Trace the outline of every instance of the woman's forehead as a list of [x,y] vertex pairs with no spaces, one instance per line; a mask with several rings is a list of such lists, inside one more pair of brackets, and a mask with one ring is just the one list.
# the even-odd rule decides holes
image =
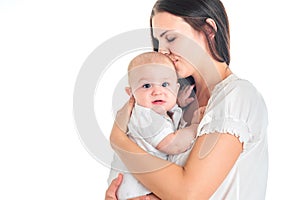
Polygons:
[[169,32],[177,32],[186,34],[186,33],[191,31],[192,29],[192,27],[182,18],[171,14],[166,12],[159,12],[154,15],[152,19],[152,24],[153,32],[154,36],[158,38],[162,36],[166,31]]

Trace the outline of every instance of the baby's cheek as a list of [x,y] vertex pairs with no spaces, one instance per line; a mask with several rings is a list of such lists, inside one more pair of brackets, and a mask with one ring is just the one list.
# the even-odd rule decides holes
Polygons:
[[175,98],[176,99],[177,98],[177,94],[178,92],[177,88],[169,88],[168,90],[168,94],[169,98]]
[[175,105],[177,102],[177,100],[176,95],[175,97],[171,97],[173,98],[169,101],[169,106],[171,110]]

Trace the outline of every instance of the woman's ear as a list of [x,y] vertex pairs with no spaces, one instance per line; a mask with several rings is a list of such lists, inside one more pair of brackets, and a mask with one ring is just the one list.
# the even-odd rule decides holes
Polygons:
[[207,25],[208,23],[209,25],[214,31],[211,31],[210,36],[211,37],[213,38],[214,37],[216,32],[217,32],[217,26],[214,20],[210,18],[207,18],[206,21]]
[[132,96],[132,92],[130,87],[125,87],[125,90],[127,94],[131,97]]

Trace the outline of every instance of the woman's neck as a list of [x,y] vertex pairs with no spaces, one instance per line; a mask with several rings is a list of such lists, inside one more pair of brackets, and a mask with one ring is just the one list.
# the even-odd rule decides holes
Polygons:
[[[210,97],[210,95],[215,86],[223,80],[227,78],[232,73],[227,64],[223,62],[214,62],[214,69],[208,69],[204,71],[201,71],[201,74],[199,72],[197,71],[192,75],[195,81],[195,85],[197,90],[196,92],[196,96],[200,107],[201,106],[207,105],[207,103]],[[208,77],[203,77],[200,75],[202,74],[207,76]]]

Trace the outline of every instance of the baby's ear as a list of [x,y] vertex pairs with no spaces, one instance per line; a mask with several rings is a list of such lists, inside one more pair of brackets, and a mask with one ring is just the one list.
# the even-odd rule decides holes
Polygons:
[[176,89],[177,95],[180,87],[180,83],[177,83],[177,87]]
[[125,90],[127,94],[131,97],[132,96],[132,92],[130,87],[125,87]]

